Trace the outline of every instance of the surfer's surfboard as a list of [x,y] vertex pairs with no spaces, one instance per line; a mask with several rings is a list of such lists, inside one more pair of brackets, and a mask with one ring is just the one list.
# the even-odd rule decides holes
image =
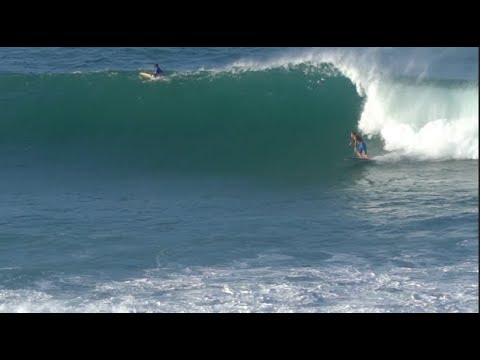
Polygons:
[[155,77],[151,74],[143,72],[140,72],[139,75],[144,78],[151,80],[155,79]]
[[352,160],[356,161],[354,160],[363,161],[372,161],[372,159],[368,158],[367,158],[351,157],[350,158],[346,158],[343,160]]

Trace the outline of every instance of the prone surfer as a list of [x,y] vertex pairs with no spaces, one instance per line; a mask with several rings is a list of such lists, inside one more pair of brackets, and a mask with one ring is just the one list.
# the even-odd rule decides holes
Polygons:
[[164,73],[161,69],[158,64],[156,64],[154,65],[155,69],[155,72],[153,76],[156,78],[160,76],[163,76],[164,74]]

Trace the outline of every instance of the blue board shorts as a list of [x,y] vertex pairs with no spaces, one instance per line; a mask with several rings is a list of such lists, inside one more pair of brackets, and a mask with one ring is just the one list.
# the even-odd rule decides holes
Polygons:
[[360,153],[364,152],[365,155],[367,155],[367,148],[366,144],[362,141],[357,147],[358,152]]

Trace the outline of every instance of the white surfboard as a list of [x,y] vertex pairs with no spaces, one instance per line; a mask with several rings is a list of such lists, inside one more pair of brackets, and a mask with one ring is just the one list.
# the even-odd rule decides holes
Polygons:
[[152,74],[147,73],[143,72],[140,72],[139,75],[140,76],[145,79],[147,80],[154,81],[161,81],[168,82],[172,79],[170,77],[163,75],[158,76],[156,77]]
[[155,76],[151,74],[143,72],[140,72],[139,75],[144,78],[151,80],[155,79]]

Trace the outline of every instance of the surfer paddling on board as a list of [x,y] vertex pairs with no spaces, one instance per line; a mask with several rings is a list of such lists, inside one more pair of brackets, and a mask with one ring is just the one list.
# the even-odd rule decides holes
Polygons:
[[160,76],[163,76],[164,74],[164,73],[161,69],[158,64],[155,64],[154,67],[155,68],[155,72],[153,76],[156,78]]
[[351,133],[351,140],[350,145],[354,144],[353,145],[354,147],[354,151],[359,158],[369,159],[367,153],[367,147],[365,142],[364,142],[362,137],[355,132],[353,130]]

